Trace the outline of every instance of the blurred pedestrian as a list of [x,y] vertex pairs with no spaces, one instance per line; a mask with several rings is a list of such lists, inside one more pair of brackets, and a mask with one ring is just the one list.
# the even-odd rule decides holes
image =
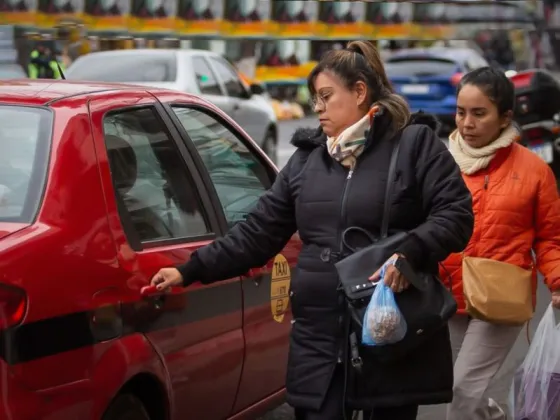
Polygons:
[[[509,274],[507,280],[502,273],[520,273],[513,276],[532,284],[534,294],[536,286],[537,270],[543,274],[552,293],[554,305],[560,309],[560,201],[555,178],[552,171],[545,161],[518,143],[519,133],[512,120],[515,98],[513,85],[502,70],[486,67],[471,72],[464,76],[458,87],[456,120],[457,128],[450,136],[450,150],[461,170],[464,179],[472,194],[475,217],[475,231],[464,253],[451,255],[443,264],[452,277],[454,293],[459,304],[459,313],[450,322],[452,341],[456,352],[454,398],[448,409],[447,420],[504,420],[507,416],[494,400],[488,398],[486,391],[508,355],[522,329],[522,325],[509,325],[504,322],[478,319],[476,314],[466,312],[463,285],[465,279],[465,258],[477,258],[481,265],[476,281],[488,281],[488,290],[482,291],[488,300],[486,304],[490,309],[507,311],[508,297],[520,290],[507,290],[505,284],[516,279]],[[505,283],[501,292],[506,298],[493,302],[490,294],[493,288],[500,292],[499,280]],[[522,314],[510,313],[504,315],[514,319]],[[530,317],[533,302],[527,302]]]
[[30,62],[28,66],[28,72],[29,78],[34,79],[40,78],[47,79],[62,79],[61,69],[63,71],[64,66],[50,48],[40,43],[30,54]]
[[38,43],[32,50],[29,55],[28,74],[29,78],[34,79],[41,78],[45,69],[47,65],[46,56],[47,50],[46,46],[42,43]]
[[[189,262],[177,268],[161,269],[151,283],[164,290],[172,286],[187,286],[197,281],[209,283],[242,275],[253,267],[261,267],[281,250],[297,230],[303,242],[296,271],[291,281],[290,299],[293,317],[286,385],[288,403],[295,407],[297,420],[341,420],[349,416],[345,406],[345,376],[343,355],[347,339],[343,336],[346,305],[339,289],[339,278],[334,264],[339,260],[342,248],[340,236],[346,227],[358,226],[378,236],[384,207],[386,179],[395,137],[400,136],[400,152],[396,167],[397,179],[391,201],[390,228],[409,231],[408,239],[394,252],[416,268],[437,274],[437,263],[447,257],[450,252],[462,250],[468,241],[473,225],[471,198],[453,158],[435,133],[435,119],[422,113],[411,116],[406,101],[394,93],[377,50],[371,42],[353,41],[345,49],[327,51],[307,79],[314,110],[319,115],[320,129],[298,129],[291,142],[298,148],[280,173],[271,189],[263,195],[247,219],[234,226],[227,235],[193,253]],[[375,407],[366,417],[378,420],[416,420],[419,405],[450,402],[452,395],[452,359],[448,327],[444,327],[430,336],[410,354],[394,365],[380,365],[375,377],[368,378],[378,390],[365,408]],[[396,293],[402,293],[410,284],[394,266],[384,280]]]

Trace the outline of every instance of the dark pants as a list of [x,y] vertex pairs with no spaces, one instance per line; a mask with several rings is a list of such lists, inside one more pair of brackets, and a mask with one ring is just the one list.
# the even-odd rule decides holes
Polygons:
[[[331,383],[321,409],[317,411],[295,408],[295,416],[296,420],[352,420],[353,416],[351,411],[345,411],[343,402],[344,394],[344,372],[342,366],[337,366]],[[363,419],[366,420],[416,420],[418,411],[418,406],[414,405],[407,405],[407,406],[384,408],[377,408],[370,412],[364,412]]]

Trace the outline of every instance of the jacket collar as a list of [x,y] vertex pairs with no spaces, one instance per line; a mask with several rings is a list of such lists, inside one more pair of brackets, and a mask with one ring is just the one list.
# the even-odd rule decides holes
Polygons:
[[[327,138],[321,127],[316,128],[301,128],[297,130],[292,137],[291,144],[296,147],[305,150],[311,150],[317,147],[325,146]],[[373,129],[368,136],[367,148],[372,142],[374,137],[383,136],[389,134],[391,119],[387,113],[381,113],[374,118]],[[440,124],[436,117],[430,114],[427,114],[420,111],[412,115],[408,125],[424,125],[429,127],[433,130],[437,132],[439,128]]]
[[507,159],[512,151],[513,147],[515,143],[514,143],[509,146],[497,150],[493,158],[486,169],[486,172],[491,172],[497,169],[502,166],[502,165]]

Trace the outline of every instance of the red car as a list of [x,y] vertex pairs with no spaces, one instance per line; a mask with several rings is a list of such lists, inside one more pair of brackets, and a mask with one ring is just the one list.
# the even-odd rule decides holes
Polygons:
[[270,264],[240,277],[206,286],[198,284],[163,295],[140,293],[158,269],[186,261],[194,250],[225,234],[232,225],[245,218],[262,193],[270,187],[278,171],[256,144],[227,116],[211,104],[196,97],[170,91],[122,85],[12,80],[0,85],[0,418],[10,420],[94,420],[253,419],[283,402],[291,314],[288,308],[290,275],[301,246],[297,235]]

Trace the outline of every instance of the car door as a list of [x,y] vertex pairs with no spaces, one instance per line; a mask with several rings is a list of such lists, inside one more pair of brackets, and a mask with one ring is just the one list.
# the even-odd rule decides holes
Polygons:
[[[264,267],[253,270],[242,279],[244,310],[244,331],[246,350],[244,366],[237,400],[233,411],[237,412],[282,389],[285,383],[288,349],[288,337],[291,327],[291,312],[288,307],[288,293],[291,277],[300,249],[300,239],[296,234],[291,242]],[[276,175],[275,170],[257,149],[231,125],[214,111],[204,106],[193,106],[169,97],[166,107],[182,133],[186,144],[198,152],[199,164],[205,168],[208,177],[206,181],[215,192],[217,207],[222,210],[222,223],[225,231],[246,218],[264,192],[269,189]]]
[[252,96],[241,81],[237,73],[228,62],[219,57],[209,56],[208,60],[226,89],[227,95],[234,103],[234,110],[233,114],[228,114],[248,133],[250,137],[261,146],[269,126],[269,117],[262,108],[262,104],[260,104],[251,97]]
[[122,91],[114,100],[93,100],[90,105],[95,144],[101,167],[101,175],[107,197],[109,219],[119,257],[119,263],[131,300],[138,302],[128,317],[131,327],[144,334],[164,362],[168,374],[172,407],[169,419],[199,418],[221,420],[228,416],[233,406],[241,373],[244,354],[244,343],[242,327],[242,294],[240,277],[205,286],[197,283],[186,289],[178,288],[169,294],[140,297],[140,288],[149,284],[151,278],[160,268],[178,265],[188,260],[193,251],[213,240],[221,228],[199,173],[182,141],[160,104],[147,94],[132,93],[124,100]]

